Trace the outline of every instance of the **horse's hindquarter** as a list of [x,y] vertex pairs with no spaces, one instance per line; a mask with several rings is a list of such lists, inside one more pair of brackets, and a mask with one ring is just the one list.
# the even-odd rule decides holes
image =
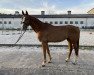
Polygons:
[[80,37],[80,29],[79,28],[75,26],[70,26],[70,25],[66,28],[68,28],[68,37],[73,43],[74,41],[74,43],[78,41]]

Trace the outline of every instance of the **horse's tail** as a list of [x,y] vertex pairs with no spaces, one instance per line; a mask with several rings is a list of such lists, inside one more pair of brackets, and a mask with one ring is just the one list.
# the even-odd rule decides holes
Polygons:
[[79,38],[77,42],[78,49],[79,51]]
[[80,33],[80,29],[78,27],[79,32],[78,37],[79,35],[77,42],[77,55],[79,55],[79,45]]

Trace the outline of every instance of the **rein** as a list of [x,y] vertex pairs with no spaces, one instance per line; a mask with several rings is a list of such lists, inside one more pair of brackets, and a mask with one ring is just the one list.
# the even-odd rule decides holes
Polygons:
[[17,44],[17,43],[22,37],[26,31],[26,29],[19,37],[17,41],[14,43]]

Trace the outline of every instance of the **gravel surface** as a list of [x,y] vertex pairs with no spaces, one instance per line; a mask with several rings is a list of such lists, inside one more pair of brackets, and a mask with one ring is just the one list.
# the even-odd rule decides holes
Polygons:
[[79,58],[78,60],[78,64],[75,65],[71,63],[74,61],[74,50],[71,57],[71,61],[68,63],[65,62],[65,59],[67,55],[67,48],[57,47],[59,48],[55,47],[50,47],[50,49],[52,57],[52,63],[47,63],[45,67],[42,67],[41,64],[43,56],[42,55],[42,51],[40,47],[21,47],[19,50],[19,47],[0,47],[0,75],[94,75],[94,50],[80,50]]

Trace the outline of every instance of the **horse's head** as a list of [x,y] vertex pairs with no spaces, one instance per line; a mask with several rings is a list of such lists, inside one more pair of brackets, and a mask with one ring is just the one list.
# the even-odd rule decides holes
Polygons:
[[27,11],[26,10],[26,15],[22,10],[22,18],[23,26],[23,30],[26,30],[27,28],[30,24],[30,17]]

